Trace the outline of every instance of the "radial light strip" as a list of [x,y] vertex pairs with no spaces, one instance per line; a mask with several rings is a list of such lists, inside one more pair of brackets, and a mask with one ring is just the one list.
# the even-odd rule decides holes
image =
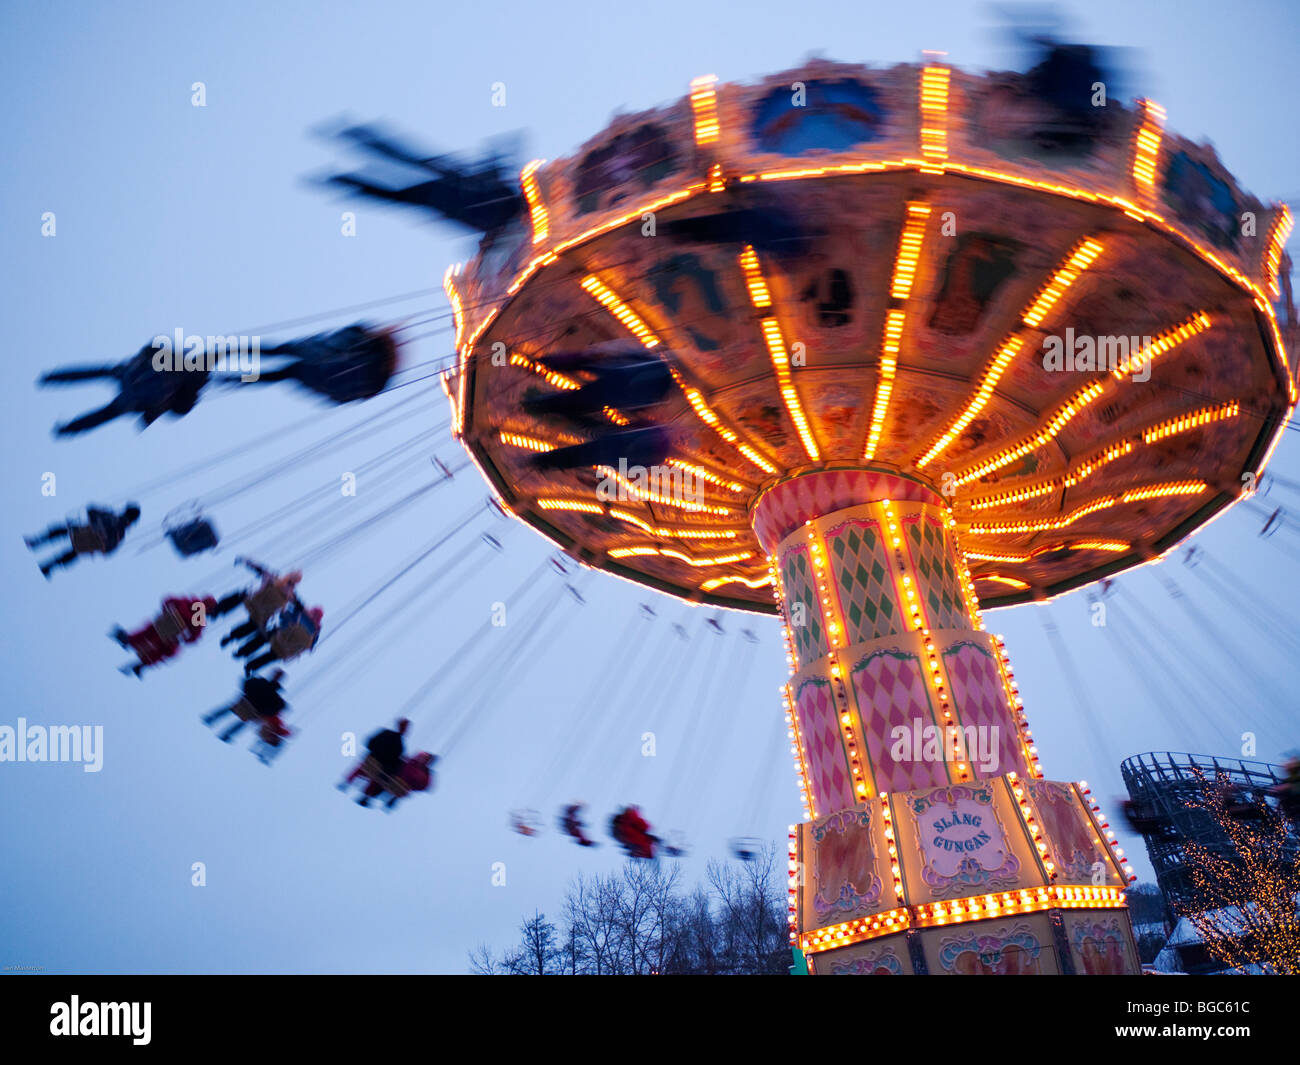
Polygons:
[[718,474],[694,463],[690,463],[676,458],[670,458],[667,464],[688,471],[700,479],[728,490],[735,493],[743,493],[746,489],[746,485]]
[[690,98],[694,121],[694,138],[697,145],[711,144],[718,140],[720,131],[715,88],[717,78],[713,75],[706,75],[692,79]]
[[1240,413],[1240,404],[1236,401],[1230,401],[1218,405],[1201,409],[1161,423],[1143,431],[1142,438],[1144,443],[1149,444],[1164,438],[1215,422],[1235,417]]
[[1171,330],[1161,335],[1132,355],[1111,371],[1112,376],[1118,380],[1141,369],[1148,369],[1156,357],[1171,350],[1192,337],[1209,329],[1212,323],[1210,316],[1202,310],[1190,319]]
[[727,515],[735,512],[727,507],[694,502],[682,498],[685,492],[675,498],[672,493],[666,494],[653,487],[642,488],[626,478],[620,471],[608,466],[598,466],[595,468],[605,476],[614,481],[632,498],[643,501],[650,501],[672,506],[691,513],[704,513],[716,515]]
[[866,444],[863,453],[865,459],[873,459],[878,447],[892,392],[905,317],[905,312],[899,308],[888,311],[882,341],[880,366]]
[[959,486],[1002,467],[1051,442],[1068,423],[1094,400],[1105,391],[1103,384],[1098,380],[1087,385],[1057,409],[1042,428],[1030,437],[959,477],[955,483]]
[[890,297],[893,304],[887,313],[882,342],[880,366],[872,412],[863,457],[869,460],[875,457],[892,393],[905,318],[903,303],[910,297],[923,244],[925,227],[931,212],[929,205],[921,202],[907,204],[907,213],[901,234],[890,285]]
[[[968,483],[1005,466],[1053,440],[1069,421],[1106,391],[1103,378],[1091,383],[1077,393],[1057,410],[1038,431],[1014,445],[961,473],[955,481],[958,486]],[[1149,367],[1157,357],[1177,347],[1185,341],[1209,328],[1212,321],[1206,313],[1200,312],[1187,321],[1162,334],[1140,350],[1122,361],[1110,374],[1118,380],[1140,368]]]
[[1108,463],[1133,451],[1134,443],[1130,440],[1124,440],[1096,452],[1073,467],[1065,475],[1046,481],[1028,485],[1014,491],[972,500],[969,505],[975,511],[996,508],[1053,493],[1063,488],[1073,487]]
[[757,255],[752,246],[746,246],[742,252],[740,262],[752,303],[755,308],[762,310],[769,309],[772,305],[770,293],[763,276],[758,262]]
[[608,511],[610,517],[632,524],[641,529],[649,535],[671,537],[681,539],[722,539],[733,540],[749,532],[749,529],[725,529],[694,527],[666,527],[656,526],[635,514],[619,508],[612,508]]
[[500,442],[506,445],[537,452],[549,452],[557,449],[560,445],[529,436],[505,431],[500,431],[499,436]]
[[1086,540],[1063,545],[1071,550],[1095,550],[1116,553],[1129,551],[1132,545],[1127,541]]
[[1137,437],[1110,444],[1090,455],[1068,470],[1064,475],[1045,482],[1029,485],[1017,491],[972,501],[971,510],[991,509],[1078,485],[1107,464],[1133,452],[1137,444]]
[[1019,590],[1029,589],[1030,585],[1026,582],[1020,579],[991,573],[983,573],[975,576],[975,580],[984,580],[998,582]]
[[[540,376],[554,387],[563,390],[579,390],[582,386],[572,378],[544,366],[519,353],[512,353],[509,359],[509,364],[523,368]],[[630,424],[629,418],[614,408],[605,405],[601,411],[607,420],[616,425],[623,426]]]
[[1271,230],[1264,263],[1264,282],[1268,290],[1275,298],[1280,295],[1279,274],[1283,249],[1293,227],[1293,219],[1286,204],[1281,204],[1279,212]]
[[556,498],[540,498],[535,501],[540,509],[545,510],[600,514],[604,514],[604,508],[598,504],[580,500]]
[[[986,405],[1006,370],[1024,346],[1023,337],[1013,334],[1004,344],[986,370],[973,398],[963,412],[943,434],[915,464],[922,469],[946,449]],[[1089,268],[1103,250],[1103,244],[1093,238],[1085,238],[1075,248],[1022,315],[1022,326],[1038,327],[1082,273]]]
[[923,468],[946,449],[951,443],[986,405],[1002,375],[1019,352],[1024,342],[1020,336],[1013,336],[1007,340],[983,375],[974,397],[963,412],[946,431],[917,462],[918,468]]
[[1063,487],[1070,488],[1081,482],[1105,465],[1132,452],[1134,448],[1132,441],[1127,440],[1117,444],[1110,445],[1100,451],[1093,454],[1068,472],[1062,480]]
[[652,349],[660,343],[659,339],[649,328],[642,319],[631,310],[613,291],[594,275],[587,275],[581,282],[581,287],[613,314],[647,349]]
[[1187,481],[1153,485],[1126,491],[1116,496],[1106,496],[1090,502],[1059,518],[994,525],[971,525],[967,531],[972,535],[1004,535],[1056,530],[1063,528],[1088,515],[1117,505],[1149,499],[1194,495],[1204,492],[1209,486],[1203,481]]
[[773,582],[771,577],[752,579],[737,575],[723,577],[711,578],[703,582],[700,587],[704,591],[711,591],[717,588],[730,583],[740,583],[752,589],[770,586]]
[[1120,495],[1119,502],[1126,503],[1152,498],[1159,498],[1171,496],[1198,494],[1208,488],[1207,483],[1200,481],[1188,481],[1170,484],[1156,485],[1127,490]]
[[[660,340],[639,317],[613,291],[594,275],[589,275],[581,281],[581,287],[605,307],[649,350],[660,344]],[[740,442],[739,438],[708,406],[699,392],[685,383],[676,369],[670,366],[670,371],[693,409],[702,420],[750,461],[768,473],[774,473],[776,468],[752,448]]]
[[969,504],[972,510],[977,511],[1017,503],[1050,494],[1057,488],[1056,482],[1048,482],[1040,484],[1027,486],[1014,491],[972,500]]
[[581,388],[580,383],[565,375],[552,370],[538,363],[519,353],[511,353],[509,360],[510,365],[522,367],[542,377],[550,384],[562,390],[577,390]]
[[739,259],[754,308],[767,312],[759,321],[777,378],[779,390],[790,417],[799,435],[808,458],[814,462],[819,460],[820,455],[793,383],[788,356],[780,328],[772,311],[771,295],[761,271],[756,252],[752,246],[745,246]]
[[776,473],[776,467],[753,448],[741,441],[738,435],[726,425],[708,405],[699,391],[685,382],[677,371],[672,369],[673,376],[688,402],[699,418],[712,429],[725,441],[737,449],[745,458],[768,474]]
[[[1038,548],[1026,553],[1010,553],[973,550],[964,553],[967,559],[982,561],[1024,563],[1044,555],[1063,550],[1098,550],[1112,552],[1129,551],[1132,545],[1126,541],[1098,540],[1086,540],[1070,543],[1060,542]],[[983,575],[974,579],[982,579]]]
[[728,565],[755,557],[755,552],[751,551],[736,552],[731,554],[701,558],[694,558],[682,552],[669,548],[662,548],[646,545],[611,549],[606,553],[612,558],[646,557],[655,556],[672,558],[683,562],[693,567],[708,567],[718,565]]
[[1082,241],[1072,252],[1066,261],[1040,293],[1022,317],[1023,324],[1036,328],[1075,281],[1097,259],[1104,247],[1099,241],[1089,238]]
[[941,163],[947,156],[947,118],[950,72],[949,67],[938,65],[928,65],[922,69],[920,83],[920,143],[922,155],[928,162]]
[[1161,106],[1149,100],[1142,100],[1143,118],[1134,142],[1131,172],[1134,182],[1143,192],[1150,193],[1154,191],[1158,157],[1163,134],[1165,111]]
[[895,300],[906,300],[910,295],[914,283],[918,263],[922,248],[925,227],[931,212],[930,206],[922,202],[909,202],[907,206],[907,213],[900,239],[891,280],[890,297]]
[[978,561],[1012,563],[1021,563],[1029,561],[1032,556],[1028,553],[996,553],[972,549],[963,551],[964,558],[969,561]]
[[547,210],[542,200],[539,186],[536,177],[536,172],[545,160],[538,159],[527,164],[522,171],[520,180],[529,209],[532,226],[532,244],[544,243],[549,234],[549,226]]

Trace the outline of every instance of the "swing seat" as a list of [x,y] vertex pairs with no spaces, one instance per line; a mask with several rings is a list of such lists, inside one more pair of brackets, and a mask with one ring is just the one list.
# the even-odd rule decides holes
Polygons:
[[188,620],[182,616],[178,615],[172,608],[168,607],[154,620],[153,628],[158,640],[168,644],[177,642],[188,627]]
[[535,809],[522,809],[510,812],[510,823],[513,830],[523,836],[532,837],[540,833],[542,825],[540,816]]
[[684,834],[679,831],[672,831],[667,833],[660,839],[657,851],[665,857],[674,858],[687,857],[689,850]]
[[72,526],[69,535],[70,545],[77,554],[86,554],[101,553],[105,551],[106,543],[102,534],[88,526]]
[[398,798],[402,798],[409,794],[410,790],[406,783],[399,778],[391,775],[384,770],[373,754],[368,754],[362,764],[362,776],[371,783],[377,784],[390,794]]
[[287,591],[281,584],[272,581],[265,583],[256,590],[245,597],[244,604],[250,618],[261,632],[265,633],[273,617],[288,604],[292,596],[291,591]]
[[180,556],[189,557],[216,548],[219,543],[219,537],[213,525],[208,519],[200,517],[167,530],[166,535]]

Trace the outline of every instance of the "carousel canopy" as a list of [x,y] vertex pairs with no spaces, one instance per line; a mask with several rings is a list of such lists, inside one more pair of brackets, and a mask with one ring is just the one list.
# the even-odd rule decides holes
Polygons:
[[[476,260],[447,274],[462,359],[447,384],[460,437],[510,510],[585,563],[696,601],[773,613],[766,554],[749,527],[753,504],[768,486],[808,470],[873,465],[927,480],[949,503],[984,608],[1053,596],[1158,557],[1251,489],[1297,397],[1282,339],[1296,334],[1283,247],[1291,216],[1244,193],[1209,148],[1168,134],[1157,105],[1090,101],[1091,113],[1036,94],[1027,74],[969,75],[936,63],[879,69],[817,62],[746,87],[698,79],[687,98],[660,110],[620,117],[571,158],[524,168],[525,220],[488,236]],[[671,430],[671,451],[660,467],[541,469],[536,454],[593,439],[592,426],[526,412],[525,401],[587,383],[544,365],[549,353],[636,344],[665,360],[676,386],[649,410],[601,412],[608,429],[649,420]]]

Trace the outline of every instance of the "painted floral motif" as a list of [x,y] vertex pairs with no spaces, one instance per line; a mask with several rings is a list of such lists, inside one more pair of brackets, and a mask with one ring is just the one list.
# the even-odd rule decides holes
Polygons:
[[1130,972],[1126,938],[1117,918],[1111,918],[1099,921],[1080,921],[1072,927],[1070,941],[1076,965],[1085,975],[1120,975]]
[[876,903],[879,899],[883,882],[876,872],[876,855],[870,828],[871,815],[868,809],[859,807],[836,812],[814,825],[811,835],[816,843],[813,875],[815,884],[813,904],[818,916],[823,918],[830,914],[849,914]]
[[970,932],[964,935],[955,935],[942,940],[940,963],[945,973],[965,975],[1027,975],[1041,973],[1040,956],[1043,948],[1028,925],[1019,925],[1004,935]]
[[904,969],[893,948],[890,948],[868,955],[855,958],[847,962],[833,963],[831,967],[831,975],[904,975]]

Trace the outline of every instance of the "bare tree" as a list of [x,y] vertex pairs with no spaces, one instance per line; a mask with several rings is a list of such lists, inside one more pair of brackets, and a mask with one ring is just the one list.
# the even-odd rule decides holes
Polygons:
[[564,899],[562,923],[557,928],[538,913],[522,922],[520,944],[497,960],[485,946],[470,953],[470,968],[477,973],[628,975],[691,973],[726,974],[784,973],[788,963],[784,889],[776,882],[775,849],[770,847],[755,861],[739,867],[729,863],[709,863],[707,875],[711,891],[699,885],[688,894],[682,890],[680,866],[630,860],[617,872],[604,876],[577,876]]
[[587,878],[580,874],[570,887],[564,906],[566,918],[575,956],[575,967],[579,972],[597,975],[612,975],[621,974],[616,944],[618,931],[615,919],[616,903],[614,886],[600,877]]
[[562,952],[557,945],[557,928],[540,913],[535,911],[534,917],[524,920],[521,926],[522,939],[519,948],[509,956],[506,965],[508,971],[515,975],[553,975],[562,972]]
[[780,919],[784,909],[773,886],[775,858],[775,850],[769,843],[755,860],[739,864],[710,861],[707,867],[708,879],[721,906],[721,921],[726,930],[726,938],[734,971],[753,972],[769,971],[773,954],[784,949],[787,935]]
[[504,965],[495,958],[491,950],[485,944],[481,944],[470,951],[469,961],[471,974],[478,975],[503,975],[507,971]]

